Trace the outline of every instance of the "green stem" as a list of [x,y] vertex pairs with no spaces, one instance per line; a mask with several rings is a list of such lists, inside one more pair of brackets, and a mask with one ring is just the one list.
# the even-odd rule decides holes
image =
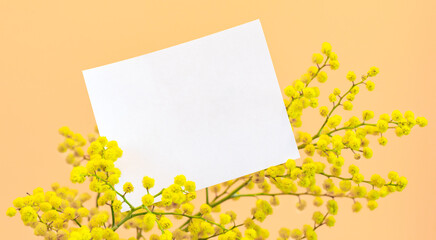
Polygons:
[[115,215],[113,207],[113,200],[110,205],[111,212],[112,218],[112,226],[116,225],[115,224]]
[[[190,219],[194,218],[196,219],[200,219],[209,223],[216,226],[220,227],[220,228],[225,231],[229,230],[227,229],[223,226],[217,223],[204,218],[200,216],[194,215],[189,215],[181,213],[171,212],[155,212],[151,211],[150,213],[157,215],[170,215],[181,216],[186,217]],[[138,216],[144,215],[147,213],[143,212],[141,213],[134,214],[133,213],[132,218]]]
[[[326,66],[329,59],[329,57],[327,57],[324,63],[320,68],[318,65],[318,69],[317,71],[306,84],[305,88],[306,87],[308,87],[308,86],[312,81],[319,73],[322,69]],[[295,100],[292,96],[291,99],[290,103],[286,106],[285,106],[287,111],[288,110],[288,106],[289,108],[293,100]],[[302,97],[301,96],[301,94],[300,96],[295,99]]]
[[137,230],[136,239],[139,240],[142,236],[142,229],[141,228],[137,228]]
[[326,65],[329,59],[329,57],[327,57],[324,63],[320,68],[318,65],[318,69],[317,71],[311,79],[311,80],[306,83],[306,88],[319,73]]
[[[215,234],[209,237],[205,238],[199,238],[199,240],[205,240],[219,236],[225,233],[224,230],[223,232]],[[229,229],[228,231],[229,231],[244,225],[243,223],[236,225]]]
[[76,220],[78,219],[73,219],[74,222],[80,227],[81,227],[81,224]]
[[[225,197],[222,199],[216,202],[215,201],[216,199],[209,204],[212,208],[230,199],[230,196],[234,195],[237,192],[244,187],[251,181],[252,177],[252,175],[250,178],[239,186]],[[182,229],[189,223],[190,219],[189,219],[180,226],[179,229]],[[198,211],[198,213],[193,216],[199,216],[201,215]]]
[[[317,225],[314,226],[313,231],[314,231],[320,227],[325,224],[324,221],[328,215],[328,211],[324,216],[321,224]],[[307,238],[307,236],[305,235],[300,238],[302,239]]]
[[163,189],[155,195],[153,197],[155,198],[162,194],[162,193],[164,189]]
[[335,129],[326,134],[327,135],[331,135],[333,133],[343,130],[351,129],[355,129],[361,126],[376,126],[376,124],[360,123],[362,124],[359,124],[353,127],[344,127]]
[[223,192],[215,197],[212,201],[213,202],[215,201],[222,196],[227,193],[230,188],[237,182],[242,178],[239,178],[235,180],[230,184],[229,184]]
[[313,140],[319,137],[321,133],[321,132],[336,108],[341,105],[341,103],[344,98],[354,87],[359,85],[363,83],[365,81],[363,80],[355,84],[354,81],[352,85],[349,89],[345,94],[341,96],[337,104],[334,105],[334,106],[327,116],[321,127],[318,131],[317,134],[312,137],[312,141]]
[[[354,179],[351,177],[347,177],[349,178],[338,176],[333,175],[322,172],[319,173],[315,173],[321,175],[322,175],[328,178],[334,178],[342,180],[348,180],[352,181]],[[288,174],[284,175],[276,176],[276,178],[280,177],[285,178],[290,177],[290,174]],[[385,186],[396,186],[398,185],[391,182],[384,185]],[[363,182],[372,185],[371,181],[365,180],[361,181]],[[301,165],[296,167],[302,169]]]
[[122,194],[115,190],[115,188],[105,180],[99,177],[95,174],[93,176],[102,181],[107,185],[118,195],[122,198],[124,202],[128,204],[131,210],[135,209],[131,203],[130,205],[130,202],[125,198],[124,194]]
[[250,183],[252,179],[252,175],[251,177],[239,186],[236,188],[225,197],[222,199],[216,202],[212,202],[210,205],[212,208],[228,200],[229,199],[244,187]]
[[102,193],[98,193],[96,199],[96,207],[98,207],[98,200],[101,194]]
[[130,211],[126,217],[121,220],[118,224],[112,227],[112,230],[115,231],[127,221],[130,220],[132,215],[133,211]]

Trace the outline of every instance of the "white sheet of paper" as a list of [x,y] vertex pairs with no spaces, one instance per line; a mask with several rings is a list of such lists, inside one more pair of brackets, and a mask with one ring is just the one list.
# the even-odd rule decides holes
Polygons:
[[136,206],[141,205],[141,197],[147,192],[142,186],[143,175],[155,178],[156,184],[152,192],[154,194],[173,183],[173,179],[176,175],[183,174],[190,180],[195,181],[198,190],[282,163],[291,158],[300,158],[288,118],[265,38],[259,19],[251,22],[188,42],[137,57],[83,71],[86,84],[97,124],[101,135],[118,142],[124,152],[123,157],[114,164],[123,172],[119,182],[115,187],[121,191],[124,182],[132,182],[135,188],[134,192],[127,195],[127,199]]

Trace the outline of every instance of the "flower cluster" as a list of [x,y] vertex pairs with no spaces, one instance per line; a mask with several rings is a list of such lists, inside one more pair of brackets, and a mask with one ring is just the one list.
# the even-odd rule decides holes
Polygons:
[[[95,197],[94,207],[87,207],[84,203],[92,198],[88,193],[79,194],[76,190],[54,184],[49,192],[37,187],[32,194],[14,199],[12,207],[7,209],[6,214],[12,217],[19,213],[24,224],[34,229],[35,235],[50,240],[116,240],[120,238],[116,231],[122,226],[128,229],[135,229],[135,234],[127,240],[146,239],[146,234],[155,229],[159,231],[148,236],[152,240],[190,239],[251,240],[267,239],[271,233],[261,226],[265,219],[273,214],[273,208],[280,204],[280,198],[288,196],[297,198],[296,209],[302,211],[308,208],[307,198],[311,200],[314,210],[311,223],[292,229],[284,227],[279,230],[279,240],[292,239],[317,239],[316,229],[323,226],[333,227],[336,222],[335,217],[339,211],[338,199],[343,198],[352,200],[351,212],[360,212],[364,205],[370,210],[376,209],[381,198],[404,190],[408,182],[406,178],[393,171],[383,176],[375,173],[367,179],[355,164],[345,164],[344,151],[350,151],[355,157],[347,162],[374,157],[371,144],[374,137],[381,146],[388,145],[387,132],[392,131],[398,137],[409,135],[415,126],[424,127],[429,123],[424,117],[416,117],[412,111],[401,112],[397,110],[375,117],[374,111],[366,110],[344,120],[338,110],[352,111],[355,99],[361,87],[373,92],[375,88],[374,79],[380,71],[375,66],[359,77],[351,71],[344,77],[352,85],[346,90],[334,88],[327,99],[331,106],[319,106],[320,90],[312,82],[323,83],[327,81],[326,67],[335,70],[339,68],[338,58],[329,43],[322,43],[321,53],[312,54],[313,65],[298,79],[284,89],[284,101],[290,122],[294,128],[301,128],[303,112],[309,107],[317,108],[323,120],[319,127],[297,132],[296,141],[306,156],[298,161],[291,159],[282,164],[205,189],[205,201],[196,207],[193,201],[197,196],[195,183],[186,179],[183,175],[176,176],[172,184],[153,196],[149,191],[155,184],[154,179],[144,176],[142,185],[146,190],[141,206],[134,206],[124,197],[136,189],[129,181],[122,186],[122,192],[117,191],[114,186],[118,184],[121,173],[115,163],[123,154],[116,141],[109,141],[104,137],[98,136],[98,132],[89,135],[87,141],[82,135],[73,132],[67,127],[60,128],[59,133],[66,138],[58,147],[59,152],[67,154],[66,161],[73,166],[70,176],[71,182],[81,184],[86,182]],[[221,209],[224,202],[244,198],[256,198],[248,218],[239,219],[234,211]],[[121,212],[123,203],[129,207],[129,211]],[[89,141],[88,149],[83,150]]]
[[77,226],[81,226],[81,223],[86,219],[93,217],[97,214],[96,210],[91,211],[84,207],[84,203],[91,199],[91,195],[87,193],[78,194],[77,190],[59,186],[56,182],[52,186],[50,191],[45,191],[41,188],[34,189],[32,193],[24,197],[18,197],[13,202],[13,207],[10,207],[7,211],[7,216],[13,216],[19,213],[24,224],[33,228],[35,235],[44,237],[49,240],[54,240],[58,239],[63,240],[69,239],[70,231],[67,229],[69,224],[72,223]]

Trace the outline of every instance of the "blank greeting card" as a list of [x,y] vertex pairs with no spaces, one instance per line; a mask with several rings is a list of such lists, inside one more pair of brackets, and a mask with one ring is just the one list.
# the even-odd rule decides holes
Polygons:
[[260,21],[256,20],[239,26],[165,49],[118,62],[83,71],[87,88],[97,124],[101,135],[117,141],[124,152],[123,157],[114,164],[123,172],[117,187],[121,192],[124,182],[132,182],[135,188],[134,192],[127,195],[128,200],[137,207],[141,204],[140,199],[146,192],[141,183],[144,175],[155,178],[156,184],[152,193],[156,193],[173,182],[175,175],[183,174],[190,180],[195,181],[198,189],[204,188],[285,162],[288,158],[298,158],[299,154],[283,102],[282,97]]

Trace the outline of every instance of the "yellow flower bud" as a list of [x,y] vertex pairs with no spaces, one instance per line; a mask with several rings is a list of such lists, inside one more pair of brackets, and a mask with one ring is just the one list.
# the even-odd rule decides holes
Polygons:
[[321,54],[317,53],[316,53],[312,55],[312,62],[316,64],[321,64],[323,60],[323,56]]

